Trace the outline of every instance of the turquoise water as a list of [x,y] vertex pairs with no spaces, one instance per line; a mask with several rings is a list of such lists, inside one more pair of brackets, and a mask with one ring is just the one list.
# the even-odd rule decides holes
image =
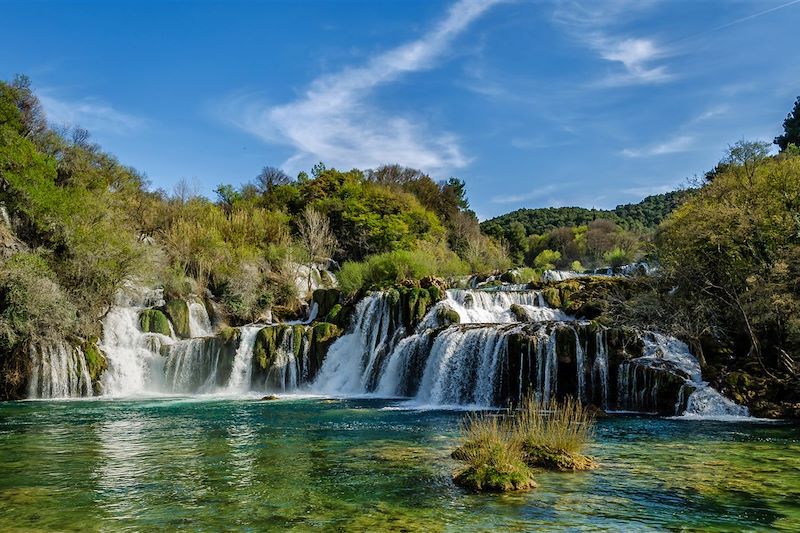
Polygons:
[[298,399],[276,401],[174,399],[0,403],[0,531],[464,531],[629,530],[800,530],[800,427],[782,424],[673,420],[645,417],[617,417],[599,420],[596,439],[590,451],[601,463],[601,469],[586,473],[537,473],[538,489],[526,495],[471,495],[454,486],[450,478],[459,465],[449,457],[463,412],[396,410],[391,401]]

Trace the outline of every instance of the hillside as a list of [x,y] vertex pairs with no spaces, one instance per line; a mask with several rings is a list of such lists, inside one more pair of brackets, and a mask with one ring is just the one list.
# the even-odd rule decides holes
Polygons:
[[639,203],[619,205],[612,210],[592,209],[572,207],[521,209],[481,222],[481,228],[486,234],[499,236],[504,235],[508,227],[514,222],[519,222],[524,226],[527,235],[541,234],[560,227],[572,227],[585,225],[597,219],[608,219],[626,230],[638,230],[654,228],[692,193],[693,189],[685,189],[646,197]]

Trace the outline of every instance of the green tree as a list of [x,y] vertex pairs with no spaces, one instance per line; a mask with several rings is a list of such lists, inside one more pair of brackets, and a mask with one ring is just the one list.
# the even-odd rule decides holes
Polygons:
[[792,110],[787,116],[783,123],[784,133],[778,136],[774,140],[774,144],[778,145],[781,151],[785,151],[789,144],[800,146],[800,96],[798,96]]

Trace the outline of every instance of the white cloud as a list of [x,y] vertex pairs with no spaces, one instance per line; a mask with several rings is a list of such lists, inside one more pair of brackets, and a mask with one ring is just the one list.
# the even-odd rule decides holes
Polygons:
[[120,111],[100,100],[89,98],[71,101],[57,98],[47,91],[42,91],[37,95],[43,107],[49,122],[56,125],[77,126],[83,127],[91,132],[102,132],[118,134],[128,134],[142,127],[147,123],[145,119]]
[[407,43],[373,57],[364,66],[347,68],[339,72],[317,78],[299,99],[285,104],[270,106],[247,95],[228,102],[228,115],[233,116],[235,125],[268,142],[288,144],[296,149],[296,153],[283,164],[289,170],[295,170],[321,160],[332,166],[369,168],[385,163],[396,163],[432,171],[438,171],[465,166],[468,162],[454,134],[429,131],[424,121],[407,116],[393,116],[383,112],[370,102],[370,98],[378,87],[397,81],[407,74],[433,68],[438,60],[447,52],[452,41],[499,0],[460,0],[449,8],[447,16],[422,38]]
[[630,158],[638,158],[663,155],[689,151],[693,148],[694,137],[687,135],[681,135],[664,142],[651,145],[640,148],[627,148],[621,151],[623,155]]
[[669,55],[668,50],[656,43],[653,39],[644,37],[632,37],[614,30],[616,26],[635,15],[637,11],[648,9],[654,3],[650,2],[635,2],[621,0],[616,2],[590,3],[575,1],[562,1],[557,4],[553,19],[568,35],[592,49],[601,59],[621,64],[624,70],[612,74],[592,85],[605,87],[640,84],[651,84],[662,83],[673,79],[674,75],[663,65],[656,65],[652,63]]

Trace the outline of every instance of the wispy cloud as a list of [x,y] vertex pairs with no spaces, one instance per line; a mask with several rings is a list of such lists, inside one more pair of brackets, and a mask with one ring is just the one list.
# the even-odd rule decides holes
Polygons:
[[47,116],[49,122],[56,125],[77,126],[85,128],[91,132],[102,132],[123,135],[131,133],[143,127],[147,122],[144,118],[120,111],[102,100],[87,98],[79,100],[66,100],[54,96],[51,91],[44,90],[39,92],[38,96]]
[[621,189],[620,193],[628,195],[638,198],[643,198],[654,195],[666,193],[675,190],[679,188],[679,184],[673,183],[667,184],[638,186]]
[[451,6],[445,18],[423,37],[374,56],[364,65],[317,78],[299,99],[285,104],[270,106],[251,96],[238,97],[228,102],[228,115],[233,117],[236,125],[268,142],[287,144],[295,148],[296,152],[283,166],[291,171],[321,160],[339,167],[372,167],[385,163],[397,163],[433,171],[464,167],[468,162],[455,135],[445,132],[431,132],[423,119],[388,114],[380,110],[370,100],[377,88],[400,80],[404,75],[433,68],[446,53],[455,38],[499,0],[461,0]]
[[693,148],[694,137],[687,135],[680,135],[661,143],[658,143],[639,148],[627,148],[621,151],[625,157],[634,158],[649,157],[689,151]]
[[652,38],[628,35],[616,29],[621,22],[631,18],[639,11],[648,9],[654,2],[622,0],[599,3],[591,3],[574,0],[566,0],[558,3],[553,16],[554,22],[564,30],[569,36],[590,48],[602,59],[620,64],[623,68],[618,72],[613,73],[592,85],[608,87],[641,84],[653,84],[667,82],[675,77],[664,65],[654,64],[671,53]]

